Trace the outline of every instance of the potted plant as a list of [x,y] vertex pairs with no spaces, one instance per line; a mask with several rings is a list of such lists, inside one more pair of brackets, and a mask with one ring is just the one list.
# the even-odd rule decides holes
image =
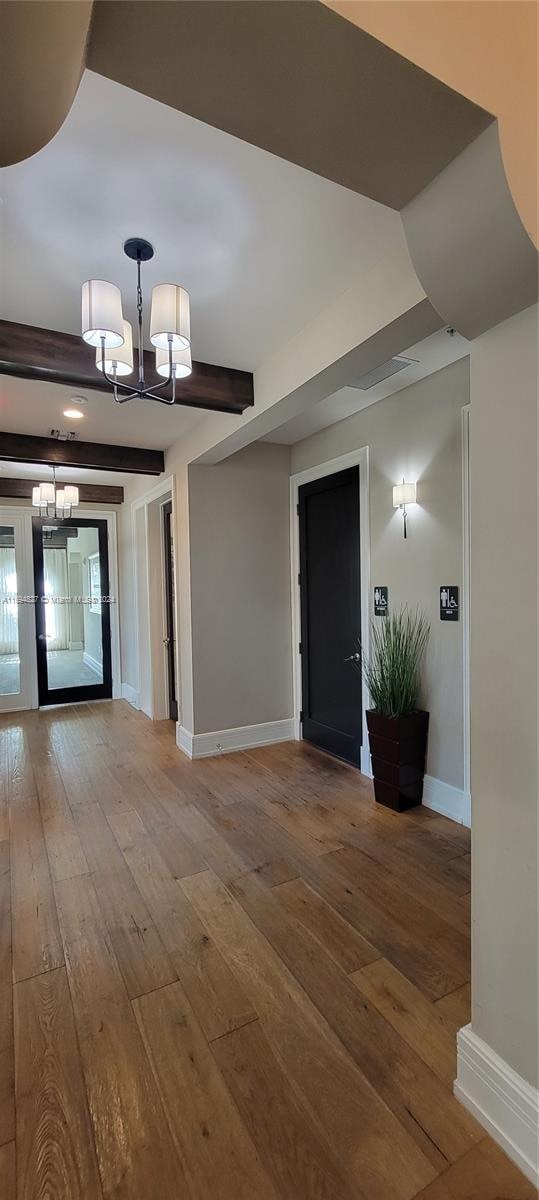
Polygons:
[[363,664],[364,677],[374,706],[366,714],[376,801],[398,812],[421,804],[426,754],[429,713],[418,708],[420,688],[420,668],[429,635],[429,624],[420,612],[412,613],[405,607],[393,616],[388,616],[372,627],[372,655]]

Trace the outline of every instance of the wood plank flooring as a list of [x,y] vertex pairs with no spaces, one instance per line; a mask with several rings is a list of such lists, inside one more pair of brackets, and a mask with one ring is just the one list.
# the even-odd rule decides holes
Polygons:
[[153,723],[123,702],[110,702],[0,717],[0,1195],[3,1200],[417,1200],[531,1200],[534,1190],[453,1097],[456,1030],[469,1019],[469,832],[423,809],[399,817],[374,805],[369,781],[305,744],[290,743],[191,763],[176,749],[171,723]]

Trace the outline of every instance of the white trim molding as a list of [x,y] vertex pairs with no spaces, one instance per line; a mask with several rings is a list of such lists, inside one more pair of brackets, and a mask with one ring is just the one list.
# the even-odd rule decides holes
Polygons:
[[472,1114],[535,1186],[539,1186],[539,1112],[538,1091],[522,1078],[501,1058],[467,1025],[457,1034],[457,1078],[454,1085],[454,1095]]
[[470,613],[471,534],[471,495],[470,472],[471,446],[471,404],[462,407],[461,421],[462,479],[462,549],[463,553],[462,570],[462,603],[461,608],[462,624],[463,672],[463,757],[465,814],[463,823],[471,827],[471,757],[470,700]]
[[126,700],[130,705],[136,709],[140,709],[139,693],[130,685],[122,681],[122,698]]
[[179,749],[190,758],[195,759],[293,740],[295,740],[294,721],[292,717],[282,720],[212,732],[193,734],[178,723],[176,729],[176,743]]
[[424,781],[422,802],[424,806],[460,824],[470,826],[470,813],[465,792],[434,777],[425,774]]
[[[172,503],[173,523],[175,523],[175,481],[173,475],[167,475],[148,491],[131,501],[132,571],[135,629],[135,652],[138,682],[138,707],[152,720],[165,719],[168,715],[168,687],[163,639],[166,634],[165,623],[163,544],[161,526],[158,547],[152,539],[150,528],[154,502],[159,501],[160,507],[170,499]],[[137,535],[137,516],[142,511],[141,539]],[[176,656],[176,682],[179,689],[179,664]],[[178,596],[178,581],[175,579],[175,595]],[[156,657],[158,651],[161,656],[159,662]],[[178,705],[181,712],[179,694]],[[176,636],[176,648],[179,641]]]

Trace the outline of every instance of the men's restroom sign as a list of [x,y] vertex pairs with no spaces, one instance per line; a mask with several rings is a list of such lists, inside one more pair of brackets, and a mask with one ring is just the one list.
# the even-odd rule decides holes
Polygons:
[[389,591],[387,586],[378,586],[374,588],[374,612],[376,616],[385,616],[388,614],[389,604]]
[[459,621],[459,587],[454,585],[444,585],[440,587],[440,619],[443,621]]

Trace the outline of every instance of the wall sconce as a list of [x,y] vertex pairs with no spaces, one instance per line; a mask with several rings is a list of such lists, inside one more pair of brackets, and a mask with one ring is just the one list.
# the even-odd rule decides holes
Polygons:
[[417,502],[416,494],[417,490],[417,486],[415,482],[407,483],[403,479],[402,483],[393,487],[393,506],[401,508],[403,519],[403,528],[404,538],[407,538],[407,505],[414,504]]

